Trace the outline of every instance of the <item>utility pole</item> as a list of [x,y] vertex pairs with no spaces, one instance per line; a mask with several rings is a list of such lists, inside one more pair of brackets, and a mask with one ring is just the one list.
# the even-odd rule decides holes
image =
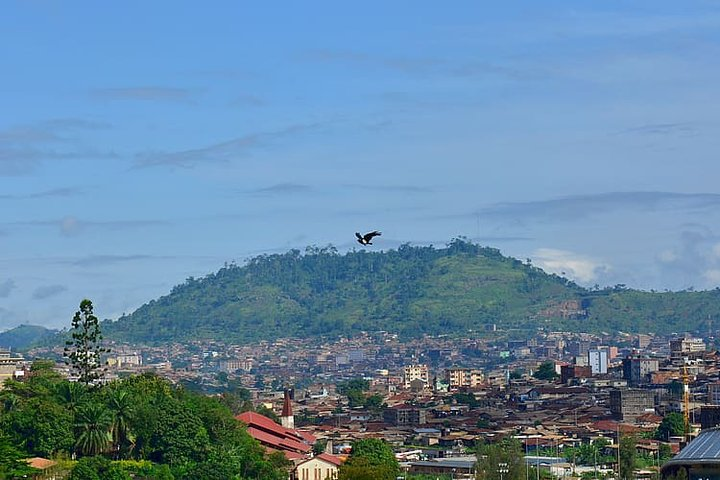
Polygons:
[[619,423],[618,421],[617,428],[617,455],[618,475],[618,479],[622,480],[621,474],[620,453],[620,441],[621,443]]
[[594,478],[597,480],[597,472],[598,474],[597,467],[597,448],[595,448],[594,451]]
[[689,400],[690,394],[689,381],[689,377],[687,371],[687,365],[686,362],[683,366],[683,401],[685,434],[684,436],[686,442],[689,441],[690,433],[690,422],[689,418],[690,404]]
[[528,442],[529,438],[526,434],[525,443],[525,464],[526,476],[526,480],[529,480],[529,466],[527,456],[528,458]]
[[538,440],[538,436],[536,436],[536,480],[538,480],[540,479],[539,470],[539,459]]

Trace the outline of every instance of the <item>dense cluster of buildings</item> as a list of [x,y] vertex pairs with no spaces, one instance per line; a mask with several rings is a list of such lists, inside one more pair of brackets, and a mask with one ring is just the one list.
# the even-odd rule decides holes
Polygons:
[[[429,337],[404,342],[388,332],[377,332],[331,342],[285,339],[253,345],[225,345],[219,342],[197,342],[157,347],[114,345],[107,359],[109,377],[151,370],[180,383],[191,382],[209,392],[222,392],[232,384],[250,390],[254,403],[278,412],[282,425],[251,411],[237,417],[248,425],[248,431],[271,451],[281,451],[299,467],[294,477],[301,479],[335,470],[355,439],[382,438],[392,445],[407,472],[450,472],[455,469],[455,478],[472,477],[475,444],[513,437],[520,442],[528,460],[547,470],[577,472],[588,468],[613,470],[618,465],[614,462],[589,467],[565,460],[563,450],[604,439],[606,458],[616,458],[619,437],[636,434],[638,452],[657,460],[650,470],[659,471],[661,448],[677,453],[685,444],[687,437],[650,438],[666,414],[677,411],[687,419],[694,433],[720,425],[720,358],[710,337],[631,335],[598,335],[544,331],[528,339],[516,339],[503,332],[493,332],[494,337],[469,338]],[[381,397],[380,405],[351,407],[346,395],[338,394],[336,385],[362,377],[370,387],[363,395]],[[22,371],[22,360],[0,351],[0,375],[11,357],[13,375]],[[557,376],[539,375],[543,364]]]

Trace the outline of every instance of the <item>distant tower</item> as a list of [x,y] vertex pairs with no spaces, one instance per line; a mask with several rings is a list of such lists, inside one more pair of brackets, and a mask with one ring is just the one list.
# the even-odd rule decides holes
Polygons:
[[280,417],[282,426],[289,429],[294,429],[294,417],[292,409],[292,405],[290,395],[290,390],[285,389],[284,394],[284,400],[282,412]]

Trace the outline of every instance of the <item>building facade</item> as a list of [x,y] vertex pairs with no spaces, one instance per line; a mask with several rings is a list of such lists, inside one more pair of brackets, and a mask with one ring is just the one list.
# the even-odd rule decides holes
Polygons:
[[635,389],[628,388],[626,389],[614,389],[610,391],[610,408],[611,412],[616,419],[626,421],[632,421],[642,415],[649,413],[655,413],[655,393],[649,390]]
[[484,380],[484,374],[481,370],[466,368],[447,368],[445,377],[450,389],[454,389],[467,387],[472,388],[476,387],[482,384]]
[[427,415],[425,409],[403,405],[397,405],[399,406],[390,407],[384,410],[383,415],[384,421],[395,426],[422,425],[427,423]]
[[426,386],[429,382],[429,373],[428,366],[424,364],[418,364],[416,365],[409,365],[404,367],[403,380],[405,388],[410,388],[411,384],[414,380],[420,380],[425,383]]
[[623,370],[623,376],[630,384],[635,385],[648,382],[650,373],[655,372],[659,370],[659,363],[658,359],[652,358],[639,358],[629,357],[622,360]]
[[608,368],[609,357],[609,353],[607,349],[602,348],[598,349],[591,349],[588,353],[588,363],[591,369],[592,375],[603,374],[607,374]]
[[326,453],[322,453],[310,459],[299,464],[294,471],[293,480],[333,480],[338,478],[338,469],[342,462],[338,457]]

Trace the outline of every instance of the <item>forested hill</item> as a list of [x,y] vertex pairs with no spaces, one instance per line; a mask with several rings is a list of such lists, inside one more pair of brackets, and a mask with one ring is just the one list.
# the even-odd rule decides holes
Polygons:
[[183,341],[202,338],[227,340],[240,343],[282,337],[301,337],[346,335],[364,331],[386,330],[407,337],[425,334],[464,333],[471,329],[480,331],[493,322],[500,328],[533,328],[539,326],[574,331],[666,332],[703,329],[710,320],[720,318],[720,291],[650,293],[617,287],[589,291],[564,278],[546,273],[537,267],[502,255],[498,250],[455,239],[445,248],[402,246],[395,250],[380,252],[361,250],[340,255],[333,246],[255,257],[243,266],[229,265],[201,279],[191,278],[160,299],[154,300],[114,322],[104,322],[103,331],[111,338],[138,342]]

